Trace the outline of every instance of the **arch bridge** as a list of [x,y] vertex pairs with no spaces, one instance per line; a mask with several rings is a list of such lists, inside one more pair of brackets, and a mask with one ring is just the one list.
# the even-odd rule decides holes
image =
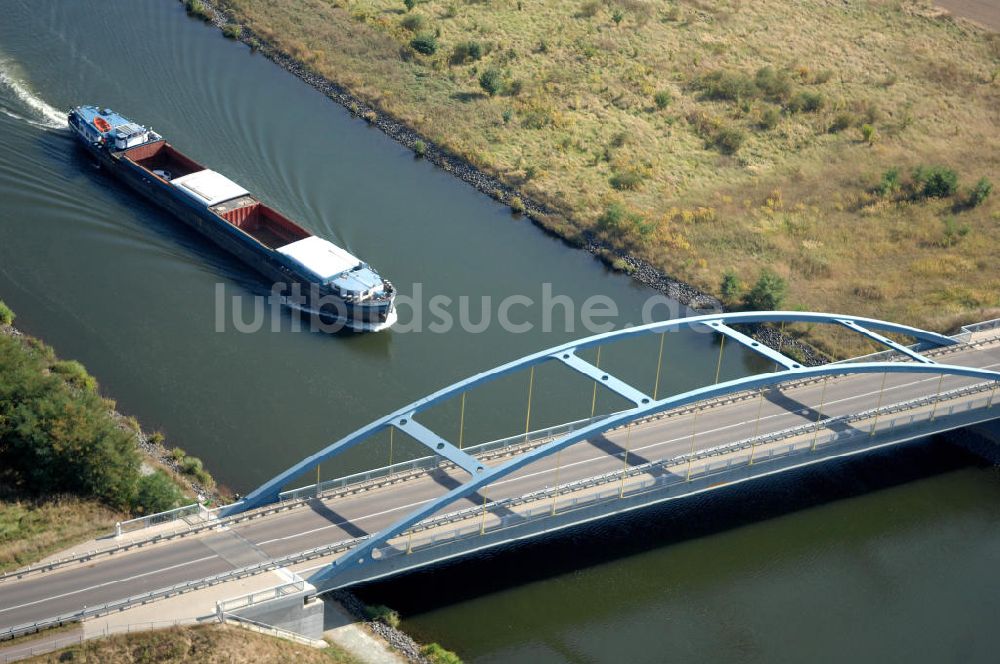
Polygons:
[[[966,408],[979,422],[994,417],[993,401],[1000,375],[991,368],[1000,364],[1000,352],[974,354],[967,338],[951,337],[882,320],[825,313],[780,311],[710,314],[660,322],[600,334],[540,351],[458,382],[376,420],[288,468],[224,511],[226,517],[278,501],[283,488],[296,478],[386,430],[403,433],[427,449],[438,463],[462,477],[445,493],[422,502],[378,531],[358,538],[351,547],[309,579],[318,587],[330,588],[393,573],[402,567],[375,571],[402,548],[390,542],[441,515],[450,506],[508,478],[529,465],[616,429],[650,421],[650,417],[725,398],[744,399],[751,416],[729,434],[733,443],[759,437],[751,415],[756,409],[758,427],[765,389],[812,382],[821,383],[824,397],[828,378],[881,374],[881,388],[851,414],[826,415],[822,398],[809,434],[813,436],[810,452],[816,452],[818,431],[836,420],[846,426],[860,418],[874,418],[870,431],[824,456],[814,454],[809,462],[920,437],[973,422],[939,408],[944,380],[962,380],[956,391],[980,396]],[[514,372],[530,371],[528,405],[536,366],[558,362],[630,404],[625,409],[589,420],[572,429],[502,458],[477,456],[422,424],[419,415],[435,405]],[[704,330],[721,336],[721,344],[736,343],[774,363],[774,370],[730,380],[715,383],[662,398],[656,395],[666,333],[685,329]],[[811,323],[835,325],[883,346],[887,353],[845,362],[809,366],[749,336],[745,327],[767,323]],[[653,395],[583,359],[580,351],[631,338],[660,334],[656,386]],[[888,375],[930,376],[913,384],[906,407],[883,400]],[[699,473],[692,470],[692,460],[718,453],[716,449],[695,449],[695,434],[692,430],[686,472],[676,479],[685,481],[687,493],[704,490],[730,481],[694,485]],[[742,463],[737,481],[804,464],[798,456],[791,463],[754,467],[755,442],[751,441],[748,463]],[[930,414],[922,420],[911,414],[914,433],[883,413],[904,411],[909,407]],[[917,343],[907,347],[889,334],[913,338]],[[629,509],[665,499],[661,497],[630,503]],[[476,544],[461,551],[438,555],[437,560],[476,549]],[[484,501],[480,535],[486,535],[486,505]],[[621,498],[625,499],[625,463],[622,470]],[[498,517],[501,526],[514,516]],[[531,535],[508,535],[508,540]],[[729,461],[726,472],[736,472]],[[404,553],[413,553],[408,543]]]

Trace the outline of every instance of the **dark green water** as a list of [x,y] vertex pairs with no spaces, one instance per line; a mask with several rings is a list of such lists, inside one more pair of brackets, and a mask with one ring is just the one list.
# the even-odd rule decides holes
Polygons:
[[[61,110],[82,102],[111,106],[166,135],[179,148],[244,185],[312,229],[372,262],[406,294],[470,296],[475,320],[480,296],[541,298],[543,283],[577,302],[598,293],[617,303],[619,325],[637,322],[650,293],[510,215],[507,210],[424,163],[264,59],[186,16],[173,0],[5,3],[0,32],[0,294],[19,314],[18,325],[52,343],[63,356],[81,359],[125,410],[205,461],[219,479],[243,492],[315,449],[382,414],[455,380],[586,332],[582,329],[543,332],[539,308],[518,309],[515,318],[535,324],[535,330],[515,335],[494,324],[479,333],[461,330],[330,336],[291,331],[287,314],[277,332],[216,331],[216,288],[244,297],[265,291],[251,273],[89,164],[57,121]],[[755,494],[656,516],[657,526],[624,523],[430,577],[430,589],[418,589],[423,577],[369,590],[404,609],[408,625],[424,639],[441,641],[475,661],[655,661],[744,657],[797,659],[899,652],[917,659],[946,660],[953,646],[980,657],[997,611],[997,477],[947,452],[903,457],[877,474],[907,477],[908,483],[884,490],[864,464],[841,476],[858,485],[855,498],[813,507],[812,492],[788,491],[789,514],[765,505],[730,520]],[[524,429],[524,376],[468,399],[466,443]],[[688,335],[669,339],[661,393],[713,380],[718,348],[708,336]],[[532,423],[540,426],[590,414],[590,389],[554,371],[537,375]],[[607,349],[601,365],[652,388],[657,342]],[[383,464],[388,450],[382,444],[360,449],[324,476]],[[721,375],[736,375],[757,367],[750,358],[727,348]],[[426,419],[446,435],[457,429],[457,408],[452,403]],[[691,530],[701,519],[735,529]]]

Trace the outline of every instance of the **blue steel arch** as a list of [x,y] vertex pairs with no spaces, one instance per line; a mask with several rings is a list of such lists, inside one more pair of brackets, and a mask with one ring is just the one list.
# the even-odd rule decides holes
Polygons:
[[[371,551],[443,508],[532,463],[594,435],[663,411],[748,389],[761,388],[800,378],[861,373],[915,373],[956,375],[1000,382],[1000,372],[937,363],[873,330],[907,335],[930,347],[951,346],[959,342],[944,335],[875,319],[812,312],[744,312],[695,316],[604,333],[535,353],[453,384],[373,422],[299,462],[224,510],[226,516],[275,501],[285,483],[390,426],[407,433],[434,453],[447,458],[470,474],[470,480],[419,508],[363,542],[311,577],[313,582],[325,581],[350,565],[371,560]],[[522,454],[499,466],[489,467],[415,421],[415,415],[444,400],[509,373],[553,360],[561,362],[630,401],[635,405]],[[772,360],[783,369],[715,384],[656,400],[580,358],[578,351],[612,341],[700,326],[724,335]],[[805,322],[837,324],[912,358],[913,362],[869,362],[803,367],[800,363],[733,329],[729,324],[760,323],[765,322]]]
[[958,343],[950,337],[908,326],[875,319],[826,313],[774,311],[770,312],[743,312],[708,314],[664,321],[603,333],[534,353],[448,386],[374,421],[302,460],[266,482],[236,503],[224,508],[222,515],[227,516],[277,501],[282,488],[292,480],[320,464],[390,427],[403,431],[434,453],[443,456],[475,476],[487,471],[476,459],[416,422],[413,416],[441,402],[477,386],[497,379],[507,374],[552,360],[560,361],[635,404],[636,408],[652,404],[654,399],[578,357],[579,351],[613,341],[692,328],[701,327],[724,335],[772,360],[786,370],[777,374],[788,380],[804,369],[798,362],[731,328],[729,324],[810,322],[841,325],[882,345],[906,355],[922,364],[934,364],[930,359],[872,330],[907,335],[930,347],[950,346]]
[[418,508],[389,527],[375,534],[310,577],[310,583],[321,583],[352,565],[373,560],[372,551],[394,537],[453,503],[466,497],[532,463],[592,436],[666,410],[748,389],[761,388],[795,379],[845,374],[882,373],[902,373],[943,374],[985,379],[1000,382],[1000,372],[934,363],[871,362],[867,363],[835,364],[804,368],[793,372],[772,372],[733,380],[697,389],[617,413],[515,457],[506,463],[491,468],[458,487]]

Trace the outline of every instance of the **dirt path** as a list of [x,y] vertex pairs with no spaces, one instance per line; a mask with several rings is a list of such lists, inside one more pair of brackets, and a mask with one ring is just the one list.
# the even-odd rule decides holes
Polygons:
[[1000,31],[1000,0],[937,0],[936,4],[950,12],[954,15],[968,18],[978,22],[993,30]]

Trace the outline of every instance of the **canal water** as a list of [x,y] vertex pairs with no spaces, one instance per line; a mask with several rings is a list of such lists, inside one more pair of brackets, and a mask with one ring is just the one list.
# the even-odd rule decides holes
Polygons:
[[[18,314],[18,325],[86,365],[123,410],[204,460],[218,479],[242,493],[302,457],[370,420],[451,382],[530,352],[588,333],[580,316],[588,298],[600,294],[617,309],[616,325],[639,323],[652,293],[541,231],[400,147],[266,60],[185,14],[173,0],[74,2],[8,0],[0,27],[0,295]],[[835,477],[849,482],[848,498],[823,505],[816,497],[842,498],[840,483],[814,478],[809,487],[743,493],[645,516],[653,522],[628,520],[506,556],[367,589],[365,597],[400,606],[412,631],[455,648],[469,661],[654,661],[743,657],[796,659],[897,650],[923,660],[949,651],[981,656],[981,638],[996,616],[998,477],[949,450],[935,447],[884,463],[849,464]],[[109,106],[165,134],[179,149],[239,182],[313,231],[349,249],[380,270],[417,304],[401,305],[401,329],[370,335],[297,332],[287,311],[250,333],[236,323],[253,319],[253,298],[268,291],[252,273],[96,168],[75,146],[62,118],[66,109],[81,102]],[[762,368],[754,359],[731,347],[724,350],[708,335],[671,335],[664,354],[660,394]],[[466,444],[524,431],[527,381],[521,375],[467,398]],[[530,426],[534,428],[611,409],[617,404],[556,369],[538,372]],[[652,390],[656,377],[657,339],[606,349],[601,365]],[[388,462],[388,441],[376,441],[322,470],[325,478]],[[492,325],[434,325],[430,299],[448,297],[451,317],[481,321],[486,297]],[[458,429],[458,405],[450,402],[426,417],[428,425],[453,437]],[[575,329],[566,329],[563,308],[553,307],[554,329],[545,329],[545,293],[569,299]],[[497,321],[503,301],[521,296],[508,313],[526,331],[506,331]],[[394,459],[417,451],[399,444]]]

